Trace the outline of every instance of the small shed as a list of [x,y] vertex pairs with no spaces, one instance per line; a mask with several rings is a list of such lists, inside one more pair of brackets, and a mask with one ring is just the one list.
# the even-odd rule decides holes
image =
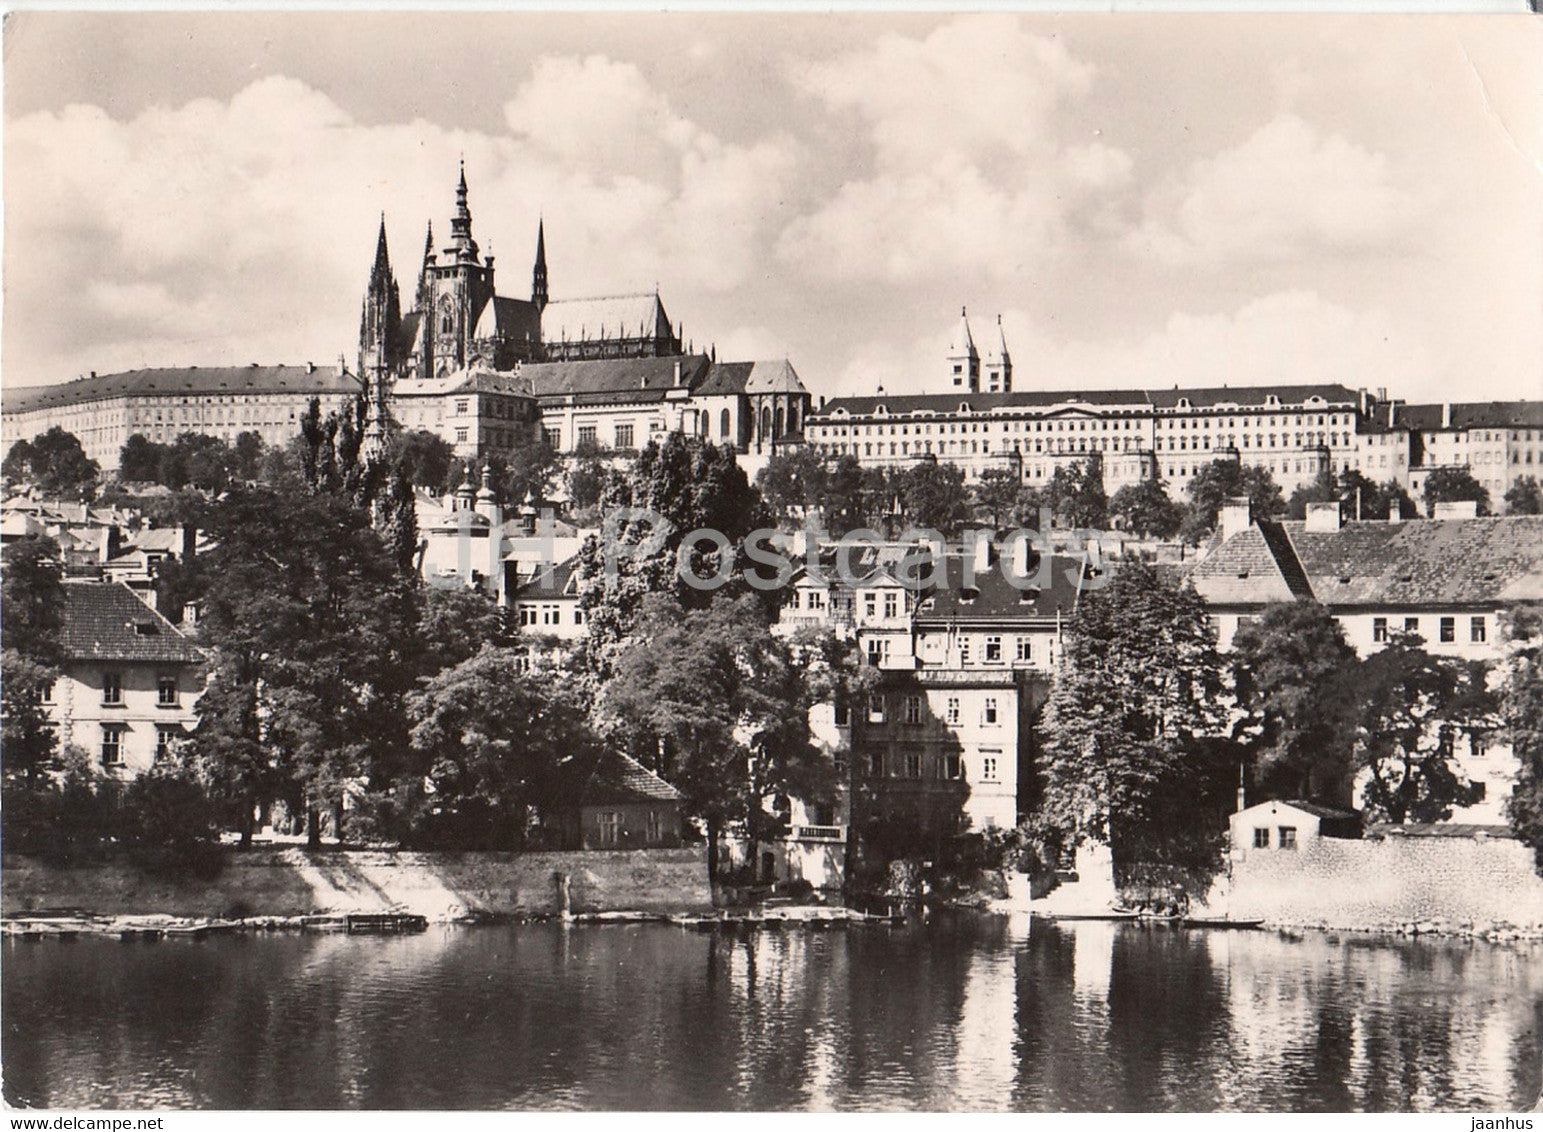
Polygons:
[[561,801],[555,809],[564,849],[629,850],[678,847],[681,843],[683,795],[672,785],[622,752],[609,751],[576,757],[561,771]]
[[1361,835],[1360,817],[1357,813],[1309,802],[1272,800],[1253,805],[1232,814],[1229,820],[1232,849],[1236,851],[1294,851],[1305,847],[1323,837],[1356,839]]

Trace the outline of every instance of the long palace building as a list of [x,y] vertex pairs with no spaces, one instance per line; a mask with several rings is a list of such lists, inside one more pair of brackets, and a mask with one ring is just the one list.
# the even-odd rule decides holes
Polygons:
[[865,466],[903,465],[927,458],[958,465],[971,480],[992,469],[1011,469],[1031,484],[1049,479],[1060,465],[1099,457],[1108,493],[1156,472],[1181,492],[1201,467],[1221,457],[1268,469],[1287,493],[1322,474],[1356,468],[1375,482],[1395,481],[1418,496],[1430,471],[1440,467],[1467,467],[1496,501],[1518,477],[1543,475],[1543,402],[1531,401],[1413,405],[1337,384],[1069,391],[1014,389],[1012,360],[998,324],[991,349],[981,357],[966,312],[962,312],[937,384],[948,392],[825,399],[806,421],[805,440],[823,453],[852,456]]
[[1098,455],[1108,492],[1157,472],[1180,492],[1203,465],[1223,457],[1268,469],[1287,492],[1324,472],[1356,468],[1377,482],[1395,481],[1417,496],[1432,469],[1464,466],[1498,499],[1518,477],[1543,474],[1543,401],[1412,405],[1338,384],[1071,392],[1022,388],[998,320],[984,354],[963,311],[930,394],[821,398],[818,408],[787,359],[730,362],[691,348],[657,292],[568,298],[551,293],[544,227],[538,224],[528,297],[498,293],[493,257],[483,255],[475,237],[464,167],[456,187],[449,239],[437,248],[430,223],[420,266],[404,304],[382,222],[363,297],[357,355],[332,366],[199,367],[137,370],[1,392],[4,448],[58,425],[79,437],[89,457],[111,471],[126,440],[136,432],[163,443],[188,430],[230,439],[254,431],[271,445],[288,442],[313,397],[329,411],[365,394],[376,430],[425,429],[444,437],[462,458],[509,453],[543,435],[558,451],[634,451],[666,432],[681,431],[736,446],[752,472],[779,448],[806,443],[831,456],[851,455],[865,466],[903,465],[925,458],[958,464],[972,480],[991,469],[1010,469],[1029,483],[1043,482],[1061,465]]

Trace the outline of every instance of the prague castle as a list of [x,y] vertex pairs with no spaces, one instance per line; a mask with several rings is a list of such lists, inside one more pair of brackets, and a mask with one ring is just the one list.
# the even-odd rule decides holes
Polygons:
[[1046,482],[1060,465],[1098,456],[1108,492],[1159,474],[1181,494],[1195,474],[1218,457],[1268,469],[1286,491],[1351,467],[1377,482],[1394,481],[1417,495],[1434,468],[1467,467],[1496,501],[1518,477],[1543,474],[1543,402],[1412,405],[1340,384],[1068,392],[1023,387],[998,319],[983,353],[963,309],[941,364],[918,360],[937,375],[928,394],[821,398],[818,409],[787,359],[732,362],[692,349],[657,293],[565,298],[551,288],[544,225],[538,223],[527,298],[498,293],[493,259],[477,245],[465,169],[461,170],[445,245],[436,249],[432,222],[407,303],[393,269],[383,219],[364,290],[356,355],[334,366],[261,366],[139,370],[3,392],[4,447],[58,425],[79,437],[89,457],[111,471],[126,440],[136,432],[162,443],[190,430],[230,440],[247,430],[273,445],[288,442],[312,398],[330,412],[365,394],[375,443],[397,430],[425,429],[443,437],[463,459],[510,453],[543,437],[558,453],[635,451],[662,434],[679,431],[735,446],[752,474],[778,448],[806,443],[830,457],[851,456],[864,466],[898,466],[929,458],[959,465],[971,480],[993,469],[1011,470],[1028,483]]
[[461,170],[447,244],[436,251],[430,223],[423,258],[405,313],[382,222],[364,293],[356,358],[334,366],[190,367],[87,376],[64,384],[3,389],[3,446],[59,425],[79,437],[88,455],[108,471],[117,467],[122,446],[136,432],[161,443],[189,430],[231,440],[244,431],[256,432],[269,444],[287,443],[313,397],[329,412],[366,394],[376,439],[398,429],[424,429],[443,436],[463,458],[506,454],[543,436],[558,452],[636,450],[665,432],[682,431],[736,447],[752,470],[780,446],[799,441],[811,397],[787,359],[733,362],[688,349],[657,293],[567,299],[549,294],[544,226],[538,225],[529,299],[498,294],[493,257],[483,255],[475,238],[465,169]]

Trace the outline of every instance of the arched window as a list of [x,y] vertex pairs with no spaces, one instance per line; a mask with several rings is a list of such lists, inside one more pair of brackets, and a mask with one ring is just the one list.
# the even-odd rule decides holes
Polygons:
[[785,430],[785,408],[779,405],[776,410],[776,430],[773,437],[781,437]]
[[726,439],[730,437],[731,429],[731,415],[729,409],[725,408],[721,411],[720,418],[720,431],[721,437]]
[[763,407],[761,415],[761,437],[762,441],[771,439],[772,418],[771,409],[768,407]]

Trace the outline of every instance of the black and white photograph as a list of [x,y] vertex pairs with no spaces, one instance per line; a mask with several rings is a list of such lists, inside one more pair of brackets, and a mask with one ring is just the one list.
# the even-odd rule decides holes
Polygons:
[[[1542,1127],[1543,867],[1543,22],[1525,3],[1451,12],[904,10],[13,9],[4,14],[0,509],[0,1082],[11,1127],[163,1129],[161,1114],[532,1113],[1441,1113],[1461,1132]],[[24,1123],[112,1113],[127,1124]]]

